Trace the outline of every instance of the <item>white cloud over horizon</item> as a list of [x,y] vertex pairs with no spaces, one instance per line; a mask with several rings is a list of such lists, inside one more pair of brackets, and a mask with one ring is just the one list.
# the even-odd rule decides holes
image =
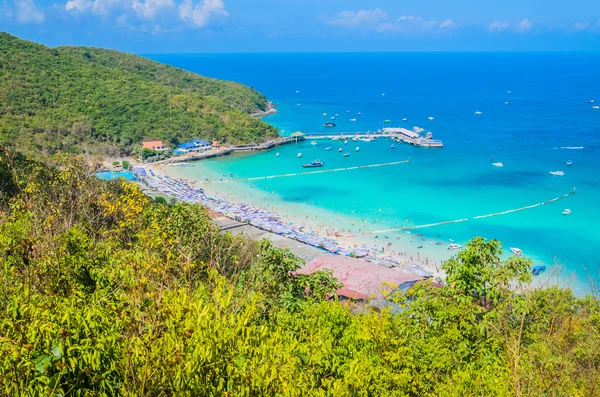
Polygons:
[[501,32],[509,28],[511,24],[510,22],[509,22],[494,21],[490,23],[488,27],[488,31],[493,32]]
[[388,18],[388,13],[378,8],[374,9],[353,11],[346,10],[339,13],[334,17],[328,21],[328,24],[335,26],[355,27],[367,24],[376,24],[381,23]]
[[203,0],[196,4],[191,0],[185,0],[179,7],[179,16],[182,20],[187,22],[198,28],[206,26],[210,18],[214,15],[219,15],[225,17],[229,16],[229,13],[225,10],[225,6],[223,0]]
[[526,33],[531,29],[533,25],[531,21],[528,19],[524,19],[516,25],[516,31],[519,33]]
[[15,20],[19,23],[23,24],[34,23],[39,24],[45,21],[45,15],[36,5],[33,0],[15,0],[15,9],[11,16],[14,16]]

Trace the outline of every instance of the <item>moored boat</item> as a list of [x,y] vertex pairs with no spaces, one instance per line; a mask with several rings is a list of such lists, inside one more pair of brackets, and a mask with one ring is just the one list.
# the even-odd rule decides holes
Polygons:
[[317,145],[317,142],[316,141],[312,141],[311,144],[311,145],[315,146],[313,145]]
[[430,116],[427,118],[431,121],[435,120],[434,119],[434,117]]
[[340,147],[338,151],[338,152],[342,152],[343,151],[341,147]]
[[351,155],[349,153],[345,153],[344,152],[343,157],[347,157]]
[[532,274],[535,276],[537,276],[541,274],[546,270],[546,266],[544,265],[537,265],[532,268]]
[[325,150],[328,151],[332,149],[331,147],[326,147]]
[[276,153],[276,157],[279,157],[281,155],[278,153]]
[[336,123],[332,122],[326,122],[325,124],[324,122],[324,127],[328,128],[335,127],[336,127]]
[[403,118],[402,121],[402,122],[406,122],[409,120],[407,118]]
[[390,148],[393,149],[395,148],[395,145],[393,144],[391,144]]
[[572,165],[574,163],[570,160],[568,160],[567,163],[568,166]]
[[454,244],[454,243],[448,246],[447,250],[456,250],[462,248],[462,245],[458,244]]
[[390,119],[386,119],[385,121],[384,119],[384,123],[388,123],[387,124],[391,123],[391,120]]
[[551,176],[552,175],[559,176],[563,176],[566,174],[562,171],[550,171]]
[[570,209],[566,209],[561,213],[564,215],[569,215],[571,214],[571,210]]
[[306,164],[302,164],[302,167],[305,168],[315,168],[324,166],[324,164],[322,161],[318,160],[314,160],[313,162]]
[[298,153],[297,156],[297,158],[301,158],[302,157],[302,153]]
[[361,148],[357,147],[355,149],[356,152],[360,151],[360,149]]
[[523,254],[522,250],[518,248],[510,247],[510,249],[513,253],[515,255],[522,258]]
[[491,164],[494,166],[497,167],[502,167],[504,166],[503,163],[499,162],[496,162]]

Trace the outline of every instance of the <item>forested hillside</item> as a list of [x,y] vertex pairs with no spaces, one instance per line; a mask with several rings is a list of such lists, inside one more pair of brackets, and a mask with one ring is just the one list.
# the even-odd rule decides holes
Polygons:
[[0,159],[0,395],[97,396],[573,396],[600,396],[600,304],[595,297],[578,298],[565,288],[531,289],[530,261],[517,257],[500,261],[501,245],[478,237],[443,267],[448,274],[448,285],[439,287],[424,283],[407,294],[388,297],[399,305],[400,313],[336,301],[332,294],[339,286],[330,274],[294,275],[301,262],[288,251],[219,232],[200,206],[186,203],[171,204],[154,202],[131,184],[119,181],[105,182],[89,176],[90,171],[80,158],[57,154],[42,164],[10,151],[1,150]]
[[208,140],[215,138],[224,143],[246,143],[262,141],[276,135],[276,129],[257,119],[250,117],[249,113],[267,109],[267,99],[255,90],[236,83],[208,78],[168,66],[137,56],[104,49],[80,47],[66,47],[50,48],[20,39],[5,33],[0,33],[0,143],[10,143],[29,153],[50,153],[58,151],[127,154],[143,139],[163,139],[172,143],[196,137]]

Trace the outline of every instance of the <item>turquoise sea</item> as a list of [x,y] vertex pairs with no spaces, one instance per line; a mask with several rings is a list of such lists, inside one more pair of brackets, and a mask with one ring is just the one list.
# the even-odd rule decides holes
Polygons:
[[[598,281],[600,256],[600,109],[595,109],[586,101],[593,99],[600,105],[600,53],[414,53],[374,54],[281,54],[149,55],[149,58],[208,76],[236,81],[254,87],[276,103],[279,113],[264,119],[287,133],[299,130],[307,133],[373,131],[383,127],[386,119],[393,121],[389,126],[423,127],[445,143],[444,149],[421,149],[399,144],[390,150],[390,139],[371,142],[349,142],[345,148],[352,156],[344,158],[337,152],[340,142],[323,141],[314,146],[307,142],[253,155],[235,156],[202,162],[198,167],[180,168],[189,177],[213,176],[233,173],[236,178],[299,172],[303,162],[319,159],[326,163],[326,168],[379,163],[411,158],[410,164],[245,183],[243,189],[252,188],[291,204],[300,203],[361,220],[350,226],[354,230],[379,230],[403,224],[407,219],[418,225],[477,216],[538,203],[567,193],[577,187],[576,194],[558,202],[508,215],[423,230],[424,237],[451,238],[462,244],[475,235],[500,239],[507,250],[509,246],[520,248],[537,263],[561,263],[563,279],[569,279],[574,287],[585,290],[589,274]],[[325,129],[322,124],[336,114],[337,128]],[[564,170],[565,176],[551,176],[548,171]],[[501,168],[491,166],[492,159],[505,165]],[[568,217],[561,214],[567,207],[573,211]],[[303,159],[295,158],[298,151],[303,153]]]

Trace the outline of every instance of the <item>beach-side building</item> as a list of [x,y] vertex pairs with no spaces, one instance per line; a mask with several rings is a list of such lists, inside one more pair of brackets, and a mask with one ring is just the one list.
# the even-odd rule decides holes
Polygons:
[[209,142],[201,140],[197,138],[194,140],[180,144],[177,148],[176,151],[181,153],[198,152],[210,149],[211,145]]
[[147,142],[142,142],[143,148],[144,148],[156,151],[161,151],[166,150],[169,148],[161,141],[149,141]]
[[214,148],[219,148],[220,146],[219,142],[217,140],[213,140],[211,144],[211,147]]
[[312,260],[296,272],[300,274],[311,274],[316,271],[329,269],[333,272],[333,276],[339,280],[344,286],[337,291],[338,296],[353,300],[360,300],[364,301],[374,299],[385,299],[389,293],[398,290],[404,291],[408,289],[418,282],[425,279],[424,277],[403,272],[354,258],[345,256],[335,255],[323,255]]

